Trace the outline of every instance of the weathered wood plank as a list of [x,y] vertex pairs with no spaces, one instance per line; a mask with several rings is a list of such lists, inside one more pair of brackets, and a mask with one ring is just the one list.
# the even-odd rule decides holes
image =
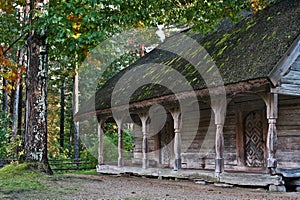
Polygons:
[[293,64],[292,63],[291,69],[293,70],[300,71],[300,57],[299,55]]
[[272,93],[284,94],[289,95],[293,95],[300,96],[300,89],[299,85],[289,84],[281,84],[280,86],[276,88],[271,90]]
[[281,128],[281,126],[279,126],[277,130],[278,130],[278,138],[281,139],[281,137],[289,137],[287,138],[299,137],[300,139],[300,126],[293,127],[290,131],[288,128],[288,127]]
[[286,77],[287,78],[283,78],[281,83],[284,84],[289,84],[296,85],[300,86],[300,79],[298,79]]
[[298,168],[300,166],[299,163],[299,162],[284,161],[278,160],[279,164],[280,162],[280,167],[285,168]]
[[[222,182],[239,185],[250,186],[248,185],[257,186],[267,186],[271,184],[274,185],[280,185],[282,181],[281,177],[279,176],[272,176],[259,174],[255,175],[251,174],[243,174],[242,176],[238,176],[238,174],[236,173],[225,173],[220,177],[220,181]],[[270,183],[270,179],[272,179],[272,183]]]
[[290,69],[289,73],[284,76],[283,79],[285,78],[288,79],[292,79],[299,80],[300,74],[300,72],[299,71],[291,70]]
[[300,168],[288,169],[280,168],[278,168],[275,170],[276,174],[281,175],[282,175],[287,178],[300,178]]
[[[279,152],[278,154],[279,156],[280,152],[287,152],[300,153],[300,146],[299,142],[295,142],[291,142],[291,140],[295,140],[297,139],[293,138],[290,140],[281,140],[281,139],[280,137],[278,144],[278,149],[279,149],[281,150],[277,152]],[[299,141],[299,139],[297,140]]]
[[283,110],[280,114],[280,115],[278,119],[278,127],[283,126],[298,126],[300,125],[300,121],[297,120],[295,120],[299,118],[299,114],[297,113],[291,113],[283,114],[284,112]]
[[300,89],[299,86],[300,85],[294,84],[282,84],[281,83],[280,88],[288,90],[297,91]]
[[287,162],[294,163],[298,163],[299,167],[300,165],[300,151],[295,151],[285,150],[287,151],[282,150],[278,150],[276,153],[276,155],[279,161],[279,165],[281,166],[280,162]]

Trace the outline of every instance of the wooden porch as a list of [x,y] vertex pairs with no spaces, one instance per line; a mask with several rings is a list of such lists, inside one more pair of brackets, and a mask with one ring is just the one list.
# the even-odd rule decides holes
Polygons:
[[97,165],[97,172],[103,174],[111,174],[115,175],[126,174],[133,174],[131,175],[159,178],[166,178],[198,180],[202,181],[204,183],[221,183],[235,186],[260,187],[269,187],[271,186],[284,187],[284,182],[281,175],[260,174],[240,172],[230,172],[228,171],[224,172],[217,177],[214,170],[203,170],[185,169],[181,169],[177,171],[169,168],[145,168],[133,166],[127,166],[119,167],[115,165]]

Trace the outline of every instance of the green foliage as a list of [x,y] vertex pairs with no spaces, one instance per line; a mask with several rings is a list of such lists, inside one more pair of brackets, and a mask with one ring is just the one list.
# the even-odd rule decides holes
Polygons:
[[[11,13],[1,14],[0,12],[0,19],[1,23],[0,28],[1,35],[0,40],[0,44],[7,48],[10,45],[18,38],[23,30],[21,28],[21,22],[20,22],[18,17],[15,17],[18,15],[17,10],[15,13]],[[14,47],[15,49],[24,42],[24,40],[20,40]]]
[[[21,138],[18,134],[15,139],[11,136],[12,132],[10,125],[11,124],[11,120],[10,116],[6,114],[2,111],[0,111],[0,160],[1,158],[8,159],[18,159],[18,158],[16,154],[16,150],[21,148]],[[21,154],[17,155],[19,156],[23,153],[22,152],[18,152]]]
[[[76,0],[72,1],[59,0],[50,2],[48,10],[34,23],[35,29],[48,31],[47,43],[51,46],[50,51],[50,60],[69,59],[70,63],[74,68],[76,63],[80,65],[81,63],[92,49],[109,37],[126,29],[152,27],[162,23],[166,26],[172,26],[180,24],[193,25],[194,28],[201,32],[206,33],[214,29],[221,19],[229,18],[235,21],[241,19],[240,11],[251,6],[250,1],[241,0],[229,1],[218,1],[210,0],[206,1],[184,0],[177,1],[169,0],[164,0],[160,1],[154,0],[145,1],[137,0],[133,0],[91,1],[90,0],[80,1]],[[259,2],[266,2],[266,0],[259,0]]]
[[[48,90],[48,136],[48,153],[51,158],[59,158],[64,159],[71,158],[73,153],[73,144],[71,140],[73,136],[72,117],[73,113],[72,108],[72,100],[73,80],[73,76],[69,74],[69,70],[65,70],[61,67],[57,67],[60,65],[57,63],[52,63],[49,71]],[[64,91],[65,102],[64,137],[64,147],[60,147],[60,114],[59,116],[60,111],[61,91],[60,91],[63,81],[65,84]]]
[[[114,136],[106,136],[106,134],[103,138],[103,147],[104,149],[103,154],[103,158],[104,162],[116,162],[118,159],[118,146],[114,143],[111,141],[116,141],[115,137],[115,134],[113,134]],[[124,160],[130,160],[132,157],[132,150],[128,151],[127,152],[124,148],[123,152],[123,156]],[[124,141],[123,144],[127,146],[132,146],[131,139],[130,142],[123,140]]]
[[118,147],[114,144],[112,143],[110,138],[106,136],[104,136],[103,139],[103,158],[104,162],[113,162],[118,160]]
[[[111,123],[107,123],[105,127],[104,127],[103,148],[103,158],[105,162],[110,162],[117,161],[118,159],[118,138],[117,127],[115,124]],[[134,144],[133,137],[133,133],[132,131],[128,129],[124,129],[123,132],[123,154],[124,160],[129,160],[132,158],[133,148],[133,142]]]
[[99,81],[99,88],[108,80],[111,78],[123,69],[127,67],[131,64],[135,62],[140,56],[138,52],[134,51],[128,51],[128,52],[124,54],[119,58],[118,59],[113,61],[105,70],[102,74]]
[[[98,162],[97,158],[90,152],[90,150],[84,147],[81,147],[80,157],[83,162],[80,165],[81,168],[84,169],[94,169]],[[86,162],[83,161],[85,160]]]
[[[105,136],[109,139],[110,142],[116,146],[118,146],[118,138],[117,127],[115,124],[111,123],[107,123],[107,124],[104,128],[105,132]],[[125,151],[132,152],[133,150],[133,132],[129,129],[124,129],[123,132],[123,147]]]
[[0,158],[7,158],[8,153],[7,148],[8,143],[9,145],[9,139],[11,131],[10,130],[8,127],[10,122],[10,118],[2,111],[0,113]]

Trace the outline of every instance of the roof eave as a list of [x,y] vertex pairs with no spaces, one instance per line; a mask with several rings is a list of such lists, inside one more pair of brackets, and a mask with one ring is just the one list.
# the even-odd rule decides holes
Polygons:
[[250,80],[229,84],[221,87],[211,88],[205,88],[193,91],[185,92],[178,94],[172,94],[155,98],[132,103],[128,105],[122,105],[117,107],[91,111],[83,114],[77,115],[74,118],[75,121],[79,121],[90,117],[97,116],[101,116],[106,117],[111,114],[114,109],[120,111],[130,109],[138,109],[136,110],[142,109],[146,107],[149,107],[155,104],[159,104],[165,102],[174,102],[178,100],[177,97],[184,99],[188,98],[196,94],[196,96],[202,98],[207,97],[211,95],[216,96],[220,95],[220,92],[225,91],[221,88],[225,87],[226,95],[235,95],[239,93],[251,91],[262,86],[270,84],[269,78],[257,78],[259,79]]

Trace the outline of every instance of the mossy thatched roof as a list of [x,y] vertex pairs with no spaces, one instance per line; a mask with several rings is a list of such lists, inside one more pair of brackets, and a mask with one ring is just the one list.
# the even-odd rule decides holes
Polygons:
[[[122,87],[116,91],[120,98],[125,98],[130,97],[130,103],[139,102],[169,95],[174,93],[174,88],[176,92],[183,92],[187,87],[180,87],[185,82],[179,79],[182,75],[189,85],[195,90],[201,90],[207,88],[209,83],[211,87],[222,84],[227,85],[257,79],[268,78],[269,74],[300,34],[300,0],[283,0],[259,12],[255,15],[247,18],[243,20],[228,30],[220,30],[203,37],[196,33],[189,31],[184,34],[200,43],[192,46],[189,50],[185,49],[188,44],[181,44],[187,42],[181,37],[174,36],[166,40],[166,42],[159,47],[138,60],[137,62],[122,71],[109,80],[102,88],[97,91],[95,98],[95,110],[87,109],[81,109],[80,114],[112,108],[111,100],[113,91],[116,89],[116,83],[121,84]],[[139,83],[144,83],[144,86],[135,88],[134,93],[130,87],[133,87]],[[211,79],[219,72],[222,80]],[[178,72],[180,76],[170,72],[170,68],[163,66],[170,66],[174,71]],[[122,100],[119,102],[113,102],[115,105],[122,104]],[[200,54],[203,60],[198,60]],[[218,67],[215,70],[213,62]],[[206,50],[209,56],[204,53]],[[199,69],[203,66],[204,70]],[[129,74],[134,75],[126,77]],[[196,61],[199,63],[192,63]]]

